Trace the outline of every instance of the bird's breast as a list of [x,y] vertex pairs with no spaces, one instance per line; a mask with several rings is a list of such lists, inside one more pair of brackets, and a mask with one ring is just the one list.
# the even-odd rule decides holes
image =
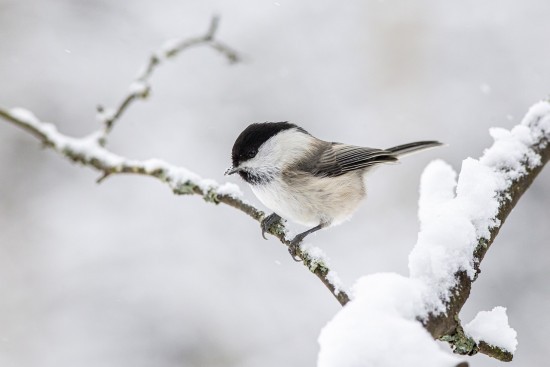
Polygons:
[[276,178],[265,184],[251,186],[254,193],[265,206],[284,218],[306,226],[316,226],[322,222],[326,223],[337,224],[351,217],[365,195],[363,180],[360,174],[350,174],[329,178],[319,178],[308,174],[295,173],[291,174],[283,174],[280,178]]

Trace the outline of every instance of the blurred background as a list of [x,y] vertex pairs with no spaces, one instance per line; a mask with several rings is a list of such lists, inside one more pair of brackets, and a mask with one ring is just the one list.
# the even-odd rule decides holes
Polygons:
[[[196,48],[163,65],[152,79],[153,91],[149,100],[136,103],[115,126],[108,147],[117,153],[134,159],[160,158],[221,182],[227,179],[240,184],[248,200],[260,204],[237,178],[223,178],[234,139],[250,122],[290,120],[323,139],[375,147],[386,147],[421,139],[439,139],[449,146],[409,158],[399,165],[380,168],[370,178],[369,197],[352,221],[310,237],[308,241],[324,249],[342,280],[349,286],[361,275],[377,272],[407,273],[408,254],[416,242],[418,185],[421,171],[431,159],[442,158],[458,169],[464,157],[479,157],[491,143],[487,128],[494,126],[511,127],[520,121],[530,105],[548,96],[550,89],[550,1],[514,1],[328,1],[188,0],[136,1],[90,0],[86,1],[0,0],[0,106],[28,108],[43,120],[54,122],[63,133],[81,137],[100,127],[95,117],[96,105],[115,106],[147,58],[169,38],[204,34],[213,13],[222,16],[218,38],[242,53],[245,61],[233,66],[209,48]],[[199,197],[177,197],[155,179],[130,176],[112,177],[97,186],[98,172],[71,164],[52,151],[42,149],[32,136],[0,120],[0,367],[61,366],[171,367],[180,366],[314,366],[318,350],[317,335],[340,307],[321,283],[300,264],[293,262],[284,247],[274,239],[262,240],[258,224],[232,208],[204,203]],[[483,263],[481,275],[461,316],[468,323],[478,311],[507,306],[511,324],[518,332],[519,347],[511,366],[540,366],[548,360],[547,340],[550,336],[549,238],[550,170],[546,168],[514,210]],[[486,367],[503,365],[482,355],[471,358],[471,366]]]

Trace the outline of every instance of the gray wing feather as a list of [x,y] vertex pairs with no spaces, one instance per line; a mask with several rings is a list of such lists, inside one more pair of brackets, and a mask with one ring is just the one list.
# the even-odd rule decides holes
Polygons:
[[341,175],[354,170],[364,169],[377,164],[394,162],[398,160],[391,151],[364,147],[353,146],[337,143],[332,143],[327,145],[322,152],[318,161],[311,169],[311,173],[317,176],[326,177],[333,177]]

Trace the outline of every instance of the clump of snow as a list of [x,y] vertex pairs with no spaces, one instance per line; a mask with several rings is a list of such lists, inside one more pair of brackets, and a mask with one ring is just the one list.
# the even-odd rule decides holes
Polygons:
[[535,140],[528,126],[521,125],[517,125],[511,131],[501,128],[491,128],[489,131],[495,142],[491,148],[486,150],[480,161],[487,166],[497,169],[503,169],[507,170],[509,179],[516,179],[527,173],[523,163],[527,162],[529,168],[532,168],[540,163],[540,157],[529,148]]
[[450,292],[456,283],[455,274],[463,270],[472,280],[475,275],[473,252],[481,239],[489,239],[492,229],[500,224],[496,216],[502,201],[507,199],[503,194],[512,184],[516,180],[526,173],[526,166],[532,168],[540,163],[540,158],[533,149],[535,143],[550,134],[550,103],[541,102],[532,107],[524,120],[512,129],[492,128],[490,132],[495,141],[479,160],[468,158],[463,161],[458,182],[455,183],[456,174],[449,165],[441,161],[435,161],[429,164],[422,175],[420,192],[419,207],[420,230],[417,242],[409,257],[409,268],[411,277],[422,280],[434,291],[425,302],[431,307],[430,312],[444,312],[445,303],[452,296]]
[[40,124],[40,122],[38,118],[30,111],[23,108],[17,107],[10,109],[10,114],[17,119],[21,120],[28,123],[29,125],[36,126]]
[[[302,243],[300,246],[300,250],[304,253],[310,258],[311,262],[310,270],[314,271],[316,267],[320,264],[329,267],[329,259],[325,252],[321,248],[314,246],[309,243]],[[290,236],[293,234],[289,232]]]
[[[310,266],[310,270],[313,271],[319,266],[323,266],[327,268],[330,268],[330,260],[324,251],[318,247],[312,245],[308,243],[302,243],[300,246],[301,251],[307,255],[311,261]],[[345,290],[343,283],[336,272],[332,270],[329,270],[326,277],[330,284],[332,284],[334,288],[334,294],[337,295],[341,292]]]
[[[430,163],[422,174],[419,204],[420,231],[417,242],[409,257],[410,278],[392,274],[375,274],[359,279],[353,289],[353,298],[323,329],[319,338],[320,349],[317,367],[406,366],[456,366],[460,360],[442,351],[417,319],[424,318],[431,313],[446,312],[445,306],[456,283],[455,274],[463,270],[472,280],[475,275],[474,252],[480,240],[489,238],[492,228],[500,224],[496,217],[502,201],[509,199],[503,194],[513,182],[526,173],[525,166],[532,168],[540,163],[540,158],[532,148],[547,144],[550,137],[550,102],[540,102],[533,106],[520,124],[509,131],[504,129],[490,129],[495,142],[479,160],[469,158],[463,161],[460,175],[457,181],[455,171],[447,164],[440,160]],[[478,342],[481,340],[514,353],[517,344],[515,331],[509,327],[504,308],[497,308],[489,313],[481,313],[469,324],[464,327],[467,333]]]
[[157,171],[169,171],[171,167],[169,164],[162,160],[154,158],[151,158],[146,160],[142,162],[142,166],[146,173],[150,174]]
[[490,311],[480,311],[471,322],[464,326],[464,330],[466,334],[474,339],[477,343],[483,341],[493,346],[509,351],[510,353],[514,353],[518,344],[517,339],[517,332],[509,326],[508,317],[506,313],[506,308],[499,306]]
[[[173,190],[177,189],[182,185],[197,185],[205,194],[213,191],[220,195],[229,195],[236,198],[243,195],[237,185],[230,183],[220,185],[212,179],[204,179],[197,174],[185,168],[172,165],[160,159],[150,159],[143,161],[132,160],[115,154],[104,148],[100,143],[104,135],[104,131],[98,131],[82,138],[75,138],[64,135],[57,131],[55,125],[41,121],[30,111],[20,108],[13,108],[9,112],[13,117],[44,135],[49,143],[53,145],[54,149],[65,155],[78,160],[87,162],[96,161],[105,169],[120,173],[123,169],[135,172],[144,172],[148,174],[159,172],[162,179],[168,183]],[[104,110],[100,119],[108,119],[114,112],[110,110]],[[138,92],[138,86],[134,87]]]
[[74,138],[61,134],[53,124],[41,121],[31,112],[21,108],[14,108],[10,110],[10,114],[14,117],[25,123],[30,127],[38,131],[46,137],[48,141],[52,144],[57,151],[64,153],[68,153],[73,156],[80,156],[86,160],[95,159],[102,162],[107,166],[117,167],[121,165],[126,159],[108,151],[99,144],[99,140],[103,136],[103,132],[95,132],[83,138]]
[[536,140],[540,140],[542,136],[546,136],[548,141],[548,135],[550,135],[550,101],[540,101],[531,107],[526,115],[520,124],[530,127],[533,135]]
[[487,166],[502,170],[507,180],[514,180],[522,176],[526,172],[523,163],[527,163],[528,168],[532,168],[540,164],[540,156],[534,152],[531,148],[539,140],[544,147],[550,138],[550,102],[542,101],[531,107],[521,123],[509,131],[501,128],[494,128],[490,130],[490,134],[494,138],[495,142],[491,148],[485,151],[483,157],[479,160]]
[[327,273],[326,278],[329,282],[331,284],[334,286],[334,293],[335,295],[339,295],[342,291],[345,291],[343,284],[337,273],[333,270],[331,270]]
[[243,195],[240,189],[235,183],[226,183],[222,185],[215,181],[215,180],[202,178],[197,174],[182,167],[177,167],[158,159],[149,159],[141,163],[147,173],[152,173],[156,171],[162,171],[164,174],[164,178],[170,185],[174,189],[187,184],[195,185],[201,189],[205,194],[214,190],[215,194],[232,196],[236,198]]
[[435,219],[432,217],[438,215],[437,210],[440,206],[448,202],[455,197],[455,191],[457,183],[456,178],[457,174],[451,166],[442,160],[436,160],[430,163],[429,167],[424,170],[421,180],[420,202],[422,203],[419,208],[418,213],[421,225]]
[[144,82],[139,80],[137,81],[132,82],[128,88],[128,92],[132,95],[134,95],[143,96],[147,94],[149,90],[149,86]]
[[499,197],[500,192],[508,188],[509,183],[504,181],[501,173],[494,170],[475,159],[471,158],[467,158],[463,162],[457,186],[457,195],[455,199],[457,202],[457,216],[462,215],[474,225],[477,239],[483,238],[488,239],[490,235],[490,229],[500,224],[496,217],[500,206]]
[[217,194],[229,196],[235,198],[239,198],[243,196],[243,193],[238,185],[235,184],[230,182],[226,182],[218,187],[216,190]]
[[[428,312],[441,312],[445,310],[444,303],[450,296],[450,290],[456,282],[454,275],[459,270],[464,270],[472,278],[475,274],[473,260],[473,252],[477,243],[477,232],[473,220],[470,210],[473,206],[468,197],[458,199],[455,195],[455,174],[451,167],[441,161],[435,161],[427,166],[421,178],[421,185],[419,205],[419,214],[421,221],[421,229],[419,233],[417,243],[409,257],[409,269],[412,278],[420,280],[430,287],[434,291],[424,300],[429,307],[421,316],[427,316]],[[468,172],[468,176],[473,176],[478,171],[484,172],[475,162],[467,160],[463,165],[463,172]],[[456,188],[457,192],[467,192],[471,191],[461,175],[462,184]]]
[[320,248],[312,245],[309,243],[302,243],[300,246],[301,251],[307,254],[314,262],[327,264],[329,263],[329,259],[325,252]]
[[416,315],[422,311],[425,287],[420,281],[394,274],[388,273],[371,275],[360,278],[353,287],[353,298],[322,330],[319,337],[320,349],[317,367],[365,367],[376,366],[393,367],[412,366],[435,367],[455,367],[462,359],[441,350],[430,335],[416,319]]
[[195,183],[197,183],[197,184],[201,189],[205,193],[211,190],[216,190],[219,185],[215,180],[211,179],[202,179]]
[[99,139],[103,136],[102,132],[96,132],[82,138],[72,138],[59,133],[49,136],[51,140],[55,142],[56,150],[63,152],[70,152],[71,154],[80,156],[88,160],[94,159],[101,162],[106,166],[114,167],[116,168],[120,167],[125,163],[126,159],[107,150],[99,144]]

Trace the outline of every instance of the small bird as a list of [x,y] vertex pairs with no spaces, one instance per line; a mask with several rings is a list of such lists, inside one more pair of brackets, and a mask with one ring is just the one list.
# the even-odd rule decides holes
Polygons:
[[307,235],[324,228],[338,224],[350,218],[366,195],[365,175],[377,165],[396,162],[403,156],[423,150],[442,145],[439,141],[420,141],[385,149],[377,149],[324,141],[313,136],[297,125],[286,122],[251,123],[237,138],[232,149],[232,167],[225,172],[226,176],[237,173],[247,182],[258,199],[273,212],[261,222],[262,236],[275,224],[281,221],[281,217],[309,227],[309,229],[295,236],[291,241],[289,251],[295,261],[299,244]]

